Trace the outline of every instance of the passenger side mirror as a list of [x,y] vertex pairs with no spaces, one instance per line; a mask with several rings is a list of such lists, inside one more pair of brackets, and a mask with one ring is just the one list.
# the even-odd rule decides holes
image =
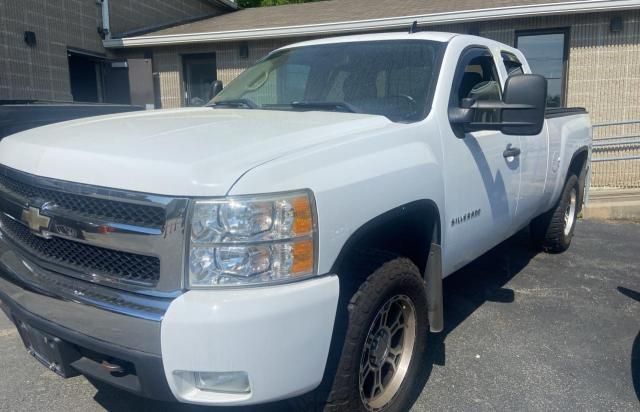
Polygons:
[[[506,81],[503,100],[506,106],[502,111],[501,121],[503,125],[502,132],[508,135],[536,135],[540,133],[544,124],[547,94],[547,81],[542,75],[528,74],[510,76]],[[509,108],[509,106],[517,106],[519,105],[523,107]]]
[[215,80],[211,85],[209,95],[210,93],[210,99],[211,99],[218,95],[223,89],[223,82],[219,80]]
[[469,98],[464,98],[460,103],[460,107],[450,107],[449,112],[449,119],[458,136],[463,138],[465,132],[484,130],[499,130],[508,135],[536,135],[540,133],[544,123],[547,89],[547,81],[543,76],[530,74],[510,76],[506,82],[502,101],[476,100]]

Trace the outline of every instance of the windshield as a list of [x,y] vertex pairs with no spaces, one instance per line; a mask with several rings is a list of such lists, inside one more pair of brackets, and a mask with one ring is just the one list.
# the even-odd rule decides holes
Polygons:
[[399,40],[397,41],[351,42],[299,47],[275,52],[246,70],[213,99],[211,105],[221,107],[242,107],[256,109],[299,110],[320,110],[354,112],[386,116],[393,121],[416,121],[425,117],[430,107],[432,94],[439,68],[437,62],[444,43],[419,40]]

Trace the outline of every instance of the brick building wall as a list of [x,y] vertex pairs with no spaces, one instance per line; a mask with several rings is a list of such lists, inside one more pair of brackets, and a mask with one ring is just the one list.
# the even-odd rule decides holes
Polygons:
[[[100,17],[99,10],[94,0],[55,0],[51,1],[33,0],[0,0],[0,100],[9,99],[71,100],[66,48],[70,47],[104,53],[101,41],[96,30]],[[36,33],[37,44],[32,48],[24,42],[24,31],[32,31]]]
[[[97,28],[102,25],[101,5],[95,0],[0,0],[0,100],[28,100],[32,99],[68,101],[72,100],[67,54],[69,48],[82,50],[105,56],[114,56],[111,52],[104,49]],[[110,9],[112,33],[133,30],[181,21],[187,18],[214,14],[219,12],[213,4],[203,0],[111,0]],[[24,31],[35,31],[37,43],[33,48],[24,42]]]

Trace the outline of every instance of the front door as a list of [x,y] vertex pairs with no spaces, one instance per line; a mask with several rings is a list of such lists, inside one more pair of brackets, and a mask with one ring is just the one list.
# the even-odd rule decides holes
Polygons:
[[[520,145],[520,137],[506,135],[499,131],[460,132],[447,124],[443,126],[444,163],[446,196],[445,225],[446,242],[450,246],[445,249],[445,257],[451,268],[456,270],[491,248],[510,235],[517,207],[520,178],[519,156],[515,154]],[[482,47],[475,47],[467,50],[461,55],[453,82],[450,106],[462,104],[462,99],[487,100],[502,100],[502,88],[495,61],[490,51]],[[477,111],[477,121],[488,122],[497,121],[495,111]]]
[[185,99],[185,106],[203,106],[212,98],[211,94],[213,82],[217,80],[216,57],[214,53],[208,54],[194,54],[182,56],[183,64],[183,72]]

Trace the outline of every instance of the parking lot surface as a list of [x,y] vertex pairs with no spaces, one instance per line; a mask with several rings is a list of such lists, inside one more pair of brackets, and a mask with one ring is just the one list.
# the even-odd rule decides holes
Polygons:
[[[425,378],[415,384],[416,400],[413,410],[594,410],[639,411],[640,388],[640,225],[629,223],[606,223],[580,220],[570,251],[560,255],[536,254],[528,245],[526,233],[521,233],[496,248],[469,266],[445,280],[445,332],[430,337],[430,351],[424,362]],[[147,401],[124,392],[100,385],[96,388],[83,377],[63,380],[43,367],[26,353],[13,326],[0,311],[0,411],[47,411],[203,411],[212,409]],[[278,404],[248,410],[281,411],[288,405]]]

